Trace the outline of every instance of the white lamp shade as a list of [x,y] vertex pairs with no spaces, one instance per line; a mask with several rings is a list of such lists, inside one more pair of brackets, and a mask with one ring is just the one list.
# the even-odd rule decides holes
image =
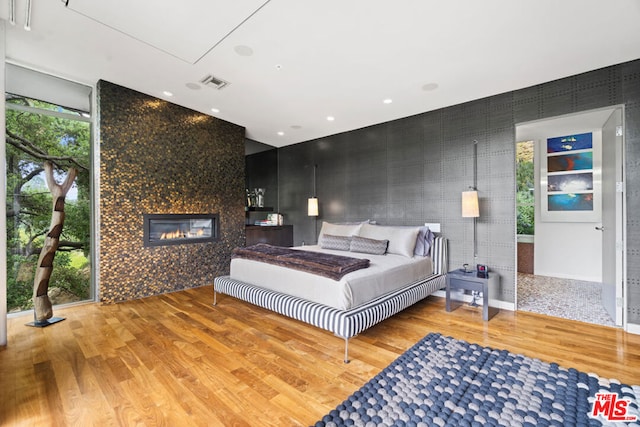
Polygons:
[[478,195],[477,191],[463,191],[462,194],[462,217],[469,217],[474,218],[479,217],[479,210]]
[[308,216],[317,216],[319,215],[318,206],[318,199],[314,197],[308,199]]

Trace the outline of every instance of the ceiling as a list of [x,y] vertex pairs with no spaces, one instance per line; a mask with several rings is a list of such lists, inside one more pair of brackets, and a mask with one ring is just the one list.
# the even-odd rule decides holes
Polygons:
[[[455,1],[409,0],[394,2],[379,0],[244,0],[240,1],[206,0],[169,1],[165,0],[52,0],[32,2],[31,31],[24,30],[27,0],[15,0],[16,25],[6,24],[7,61],[94,86],[100,78],[244,126],[249,139],[279,147],[432,110],[640,58],[640,1],[632,0],[603,1],[599,0],[459,0]],[[221,90],[201,82],[209,75],[229,83]],[[1,0],[0,16],[8,21],[10,0]]]

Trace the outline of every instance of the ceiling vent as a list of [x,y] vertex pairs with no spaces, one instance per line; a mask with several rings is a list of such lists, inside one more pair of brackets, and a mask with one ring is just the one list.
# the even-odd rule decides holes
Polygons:
[[216,77],[212,75],[208,75],[203,78],[199,81],[204,85],[215,89],[220,90],[229,85],[229,82],[223,80]]

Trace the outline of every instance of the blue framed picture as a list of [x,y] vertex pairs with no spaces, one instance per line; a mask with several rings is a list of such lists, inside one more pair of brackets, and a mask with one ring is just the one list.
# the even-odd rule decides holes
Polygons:
[[547,222],[597,222],[601,216],[602,201],[600,173],[601,169],[601,151],[602,137],[600,131],[595,131],[548,138],[542,140],[538,148],[541,160],[540,165],[540,220]]
[[558,153],[589,149],[593,149],[593,140],[592,133],[584,133],[582,134],[572,135],[550,138],[547,139],[547,153]]
[[548,210],[552,212],[555,211],[593,211],[593,193],[578,194],[570,193],[568,194],[558,194],[548,195]]

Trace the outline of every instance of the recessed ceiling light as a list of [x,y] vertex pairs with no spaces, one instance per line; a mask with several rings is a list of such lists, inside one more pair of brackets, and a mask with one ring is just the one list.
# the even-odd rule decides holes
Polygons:
[[173,95],[173,93],[169,91],[163,91],[163,93],[165,96],[172,97]]
[[280,131],[279,132],[278,130],[277,135],[282,136],[284,136],[284,132]]
[[290,126],[292,130],[293,129],[298,130],[302,128],[302,126],[298,125],[292,125]]
[[211,111],[215,113],[219,113],[220,111],[219,109],[215,108],[211,108]]
[[392,99],[386,98],[388,99],[384,99],[383,102],[385,104],[391,104],[393,102]]
[[440,86],[436,83],[429,83],[423,85],[422,88],[423,91],[432,91],[438,88]]
[[234,50],[238,55],[243,56],[252,56],[253,54],[253,50],[251,47],[244,45],[238,45],[234,47]]
[[186,83],[186,87],[192,90],[197,90],[201,89],[201,86],[196,83],[190,82],[188,83]]
[[327,116],[327,120],[330,121],[334,121],[335,119],[335,117],[331,116]]
[[280,64],[276,64],[275,67],[277,71],[278,69],[278,71],[282,69],[282,65]]

